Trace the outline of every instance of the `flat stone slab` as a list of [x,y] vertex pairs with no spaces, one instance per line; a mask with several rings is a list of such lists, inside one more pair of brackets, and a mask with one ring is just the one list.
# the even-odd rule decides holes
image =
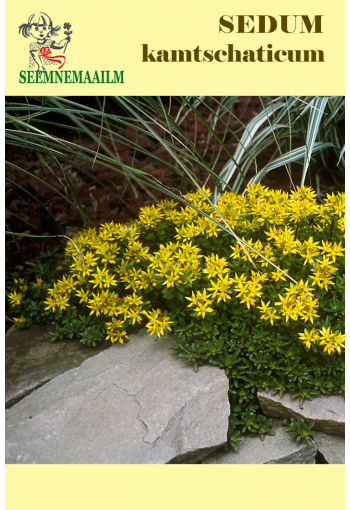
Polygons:
[[239,450],[237,453],[232,450],[227,452],[215,452],[202,461],[203,464],[315,464],[315,458],[317,451],[315,443],[309,445],[305,440],[299,443],[295,440],[292,437],[281,424],[279,420],[273,420],[273,427],[276,436],[266,435],[262,442],[260,436],[248,437],[238,443]]
[[230,409],[228,398],[228,379],[223,370],[213,366],[202,366],[196,374],[192,366],[184,363],[169,350],[174,338],[169,334],[156,341],[145,332],[130,336],[130,342],[122,346],[115,344],[105,351],[83,362],[80,366],[57,377],[38,389],[6,411],[6,463],[34,463],[94,463],[145,464],[179,462],[197,462],[226,442]]
[[326,434],[321,432],[317,432],[314,437],[315,442],[318,450],[323,456],[327,463],[332,464],[345,464],[345,438],[341,436],[333,435]]
[[271,391],[268,392],[262,391],[257,394],[260,405],[265,415],[276,418],[303,418],[305,422],[315,421],[314,429],[330,434],[340,435],[345,436],[345,400],[343,396],[335,395],[317,395],[312,401],[308,400],[304,401],[301,407],[299,405],[299,399],[291,399],[288,394],[283,394],[281,398],[278,394],[272,395]]
[[60,342],[51,342],[50,332],[54,331],[54,326],[41,326],[28,330],[15,331],[6,335],[5,342],[5,407],[8,408],[45,383],[70,369],[80,366],[83,361],[110,347],[110,342],[103,342],[95,348],[90,348],[75,340],[67,340]]

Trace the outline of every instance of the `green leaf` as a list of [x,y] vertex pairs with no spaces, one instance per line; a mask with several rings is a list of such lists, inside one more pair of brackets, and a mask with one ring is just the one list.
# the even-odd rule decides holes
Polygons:
[[318,133],[323,114],[329,98],[327,97],[315,97],[310,103],[311,108],[308,127],[306,142],[306,149],[304,161],[303,172],[301,182],[301,189],[304,185],[306,175],[312,155],[314,152],[314,148],[316,137]]
[[[281,167],[296,161],[300,161],[306,157],[307,151],[307,147],[303,146],[293,150],[277,158],[273,161],[265,166],[260,172],[249,181],[248,185],[255,184],[259,183],[264,176],[269,172],[274,169]],[[316,142],[312,147],[313,153],[316,153],[327,148],[333,147],[333,144],[320,142]]]

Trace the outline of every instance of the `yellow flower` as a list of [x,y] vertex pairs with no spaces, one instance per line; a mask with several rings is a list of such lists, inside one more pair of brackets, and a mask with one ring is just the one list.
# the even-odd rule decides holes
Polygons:
[[16,323],[21,324],[19,325],[24,325],[26,323],[27,319],[23,316],[19,317],[20,318],[13,317],[13,319],[15,322]]
[[344,341],[345,343],[345,336],[340,333],[337,335],[331,331],[329,326],[327,329],[323,326],[322,330],[320,330],[320,345],[325,345],[324,350],[328,352],[328,354],[334,353],[336,349],[341,354],[341,347],[345,348]]
[[204,318],[206,314],[215,311],[211,308],[212,302],[209,298],[210,294],[208,296],[205,288],[202,292],[198,290],[195,295],[193,291],[192,294],[192,298],[186,297],[187,301],[188,300],[192,302],[187,306],[190,307],[194,307],[194,310],[198,312],[196,316],[200,316],[200,315]]
[[83,289],[76,291],[75,295],[81,298],[79,302],[81,303],[84,302],[88,302],[89,298],[89,293],[88,291],[84,291],[84,289]]
[[308,262],[313,263],[314,259],[318,257],[320,252],[317,246],[320,242],[315,242],[313,241],[313,237],[311,236],[308,240],[303,242],[303,243],[298,242],[299,246],[299,254],[305,259],[304,264],[305,266]]
[[178,251],[174,253],[175,257],[179,262],[188,266],[193,265],[193,263],[198,263],[199,259],[203,257],[203,255],[199,255],[200,250],[201,249],[196,246],[192,246],[192,241],[190,242],[185,244],[181,244],[179,249]]
[[126,330],[120,329],[124,327],[124,322],[120,320],[113,320],[115,321],[105,323],[107,331],[106,340],[110,339],[113,344],[117,341],[119,341],[122,345],[124,342],[124,337],[128,338]]
[[224,277],[220,275],[218,280],[215,282],[211,280],[210,281],[210,282],[212,286],[207,289],[213,291],[212,298],[218,297],[217,301],[220,302],[222,299],[225,303],[227,299],[231,299],[231,297],[228,292],[230,289],[234,281],[231,277],[230,279],[228,274],[227,273]]
[[146,325],[148,332],[152,335],[157,332],[158,337],[165,335],[165,330],[171,331],[170,323],[171,324],[173,323],[168,316],[161,315],[161,309],[156,309],[158,310],[153,310],[149,312],[143,312],[148,317],[149,321]]
[[45,310],[52,309],[53,314],[58,306],[58,304],[56,298],[52,296],[50,296],[43,302],[48,305],[46,306]]
[[25,281],[24,278],[18,278],[20,279],[14,278],[14,282],[20,284],[21,287],[23,285]]
[[247,277],[243,272],[239,277],[236,272],[235,275],[234,279],[233,277],[234,282],[238,285],[242,284],[247,281]]
[[142,296],[137,296],[136,292],[135,294],[134,292],[133,295],[126,296],[122,299],[124,299],[125,306],[128,308],[134,306],[142,306],[143,304],[143,300]]
[[93,267],[97,265],[97,262],[98,258],[94,256],[92,252],[88,252],[83,255],[84,259],[81,258],[80,255],[76,255],[76,252],[74,252],[74,261],[70,266],[72,272],[77,272],[77,273],[81,272],[83,276],[90,275],[93,269]]
[[[241,298],[240,303],[246,303],[249,310],[251,305],[255,306],[256,298],[260,297],[263,293],[259,291],[263,288],[260,284],[252,280],[252,281],[247,280],[245,283],[241,283],[239,278],[238,280],[239,282],[234,288],[237,293],[237,298]],[[234,280],[237,281],[237,274]],[[253,277],[257,274],[253,272],[254,273]]]
[[[209,237],[209,238],[213,236],[217,237],[217,232],[219,231],[219,227],[212,221],[205,217],[199,217],[197,220],[197,235],[200,234],[204,234]],[[212,215],[209,216],[213,217]]]
[[140,269],[133,267],[131,269],[127,269],[123,275],[121,276],[120,280],[126,284],[124,289],[129,289],[129,288],[133,289],[138,287],[140,283],[140,277],[141,269],[139,268]]
[[280,227],[275,237],[275,245],[282,250],[283,255],[288,255],[291,253],[297,253],[297,242],[294,237],[294,232],[291,228],[286,226],[283,231]]
[[239,243],[235,243],[235,245],[233,246],[231,246],[232,252],[231,256],[233,259],[237,259],[241,258],[242,253],[243,251]]
[[345,195],[344,193],[340,193],[336,195],[332,192],[331,195],[327,194],[326,197],[324,207],[326,211],[330,211],[334,214],[340,216],[344,215],[345,211]]
[[303,344],[307,346],[306,347],[310,349],[311,345],[317,343],[319,340],[319,335],[315,334],[315,328],[313,328],[310,332],[306,329],[304,329],[304,333],[298,333],[300,340],[303,340]]
[[108,292],[107,297],[104,303],[103,309],[103,313],[106,315],[113,316],[118,314],[120,310],[120,303],[121,301],[117,294]]
[[265,320],[270,320],[271,325],[273,325],[274,320],[277,320],[281,318],[277,316],[277,311],[274,307],[269,307],[270,301],[269,301],[265,304],[261,299],[261,306],[256,308],[262,311],[260,317]]
[[331,279],[331,277],[338,269],[332,265],[332,262],[327,258],[324,255],[322,260],[318,260],[315,264],[315,267],[313,268],[314,274],[309,277],[313,280],[313,285],[317,285],[321,288],[325,288],[328,292],[328,285],[332,285],[335,283]]
[[174,288],[175,284],[178,283],[183,283],[180,279],[180,275],[176,273],[178,272],[176,271],[171,271],[170,274],[164,275],[162,276],[165,276],[165,281],[161,284],[167,286],[167,288]]
[[66,292],[69,294],[74,288],[75,290],[76,283],[73,278],[73,276],[69,276],[67,279],[64,275],[62,279],[63,280],[58,280],[57,284],[57,288],[61,294]]
[[[281,271],[272,271],[271,274],[272,279],[276,282],[280,281],[278,280],[282,280],[286,281],[286,279]],[[283,269],[284,273],[286,273],[288,274],[289,269]]]
[[141,208],[139,216],[139,222],[148,229],[156,227],[159,222],[161,222],[164,217],[164,215],[159,207],[160,206],[153,205],[149,206],[146,206],[142,208]]
[[124,304],[118,308],[117,314],[123,314],[125,319],[131,319],[133,325],[136,322],[141,323],[143,316],[143,312],[142,308],[144,303],[142,296],[137,296],[135,292],[132,296],[126,296],[123,298]]
[[65,310],[67,306],[70,306],[68,302],[69,298],[69,294],[65,295],[60,294],[56,294],[48,298],[43,302],[48,305],[45,309],[52,309],[52,312],[55,312],[56,308],[60,308],[61,310]]
[[255,285],[260,283],[261,282],[265,282],[267,279],[267,275],[264,273],[255,272],[254,270],[251,270],[251,280],[254,284]]
[[186,241],[189,241],[198,234],[198,230],[197,229],[193,222],[190,222],[176,228],[177,235],[176,233],[175,238],[176,239],[182,240]]
[[289,321],[289,317],[296,321],[298,317],[302,310],[302,304],[293,296],[288,296],[284,297],[279,294],[280,302],[275,302],[275,305],[280,305],[280,311],[279,309],[280,314],[284,316],[287,322]]
[[127,249],[125,251],[124,255],[125,259],[129,260],[130,259],[135,259],[138,264],[142,260],[147,260],[148,256],[149,248],[143,248],[142,242],[133,240],[129,242]]
[[132,320],[132,324],[135,324],[136,321],[140,324],[142,320],[143,316],[143,312],[141,307],[137,307],[137,306],[134,308],[124,309],[124,318],[128,318]]
[[94,279],[88,281],[93,284],[93,288],[99,287],[100,288],[109,288],[111,284],[112,285],[116,285],[117,283],[113,278],[113,276],[109,274],[109,270],[105,268],[104,267],[101,271],[99,267],[97,267],[97,273],[90,276]]
[[58,298],[58,305],[61,310],[65,310],[67,306],[70,306],[68,302],[69,298],[69,295],[60,295]]
[[91,316],[94,312],[98,317],[102,312],[102,308],[106,298],[106,296],[98,293],[96,294],[95,295],[92,291],[92,296],[93,296],[88,302],[87,307],[92,309],[91,310],[90,314]]
[[148,266],[146,271],[141,270],[138,275],[137,282],[138,285],[140,289],[147,289],[150,285],[155,286],[157,285],[157,280],[153,270],[150,266]]
[[336,257],[342,257],[344,256],[342,252],[346,249],[341,246],[341,242],[338,243],[340,244],[332,243],[331,243],[327,240],[325,243],[322,239],[322,246],[321,251],[326,254],[330,256],[334,262],[336,261]]
[[334,340],[335,348],[340,354],[341,352],[341,348],[342,346],[345,350],[345,335],[340,333],[339,334],[335,336]]
[[15,291],[13,292],[8,294],[8,297],[11,303],[11,307],[13,307],[20,304],[23,298],[23,293],[20,293]]
[[246,303],[248,309],[250,309],[251,304],[252,305],[254,306],[256,302],[256,299],[249,293],[247,294],[242,294],[241,296],[237,296],[237,298],[241,297],[240,303]]
[[[266,245],[261,248],[261,252],[260,253],[271,262],[274,262],[276,259],[273,253],[272,247],[270,243],[267,243]],[[260,261],[262,267],[268,267],[269,265],[269,263],[265,260],[261,258]],[[255,247],[257,250],[256,246]]]
[[124,330],[120,330],[114,334],[114,336],[113,341],[111,338],[112,343],[116,341],[119,341],[121,345],[122,344],[124,343],[124,337],[128,339],[127,332]]
[[227,272],[229,272],[229,268],[225,267],[229,264],[225,258],[221,258],[216,254],[212,253],[209,257],[205,257],[206,262],[206,266],[203,270],[202,272],[207,274],[209,278],[214,278],[218,276],[222,275]]

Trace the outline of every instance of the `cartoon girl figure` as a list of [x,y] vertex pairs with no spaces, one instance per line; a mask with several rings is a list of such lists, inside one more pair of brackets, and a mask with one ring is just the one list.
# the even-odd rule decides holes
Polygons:
[[[51,18],[46,14],[42,12],[35,12],[29,17],[28,22],[19,26],[19,33],[26,37],[32,36],[37,41],[30,43],[29,56],[29,69],[36,67],[39,72],[45,71],[44,65],[55,65],[61,61],[52,58],[48,59],[43,56],[45,52],[42,48],[60,49],[65,48],[70,41],[70,34],[69,30],[70,26],[63,28],[68,28],[68,36],[57,43],[51,38],[59,35],[58,33],[61,28],[60,26],[54,27]],[[66,57],[61,56],[64,62]],[[46,50],[46,55],[49,50]]]

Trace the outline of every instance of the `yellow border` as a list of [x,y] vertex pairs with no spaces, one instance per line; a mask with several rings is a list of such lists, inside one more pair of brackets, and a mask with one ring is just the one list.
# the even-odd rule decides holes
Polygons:
[[[6,2],[6,94],[11,95],[147,95],[201,94],[212,95],[344,95],[345,53],[344,1],[326,2],[299,0],[283,4],[280,0],[233,2],[218,0],[212,3],[182,0],[172,3],[159,0],[117,3],[111,0],[103,2],[62,0],[51,4],[20,0],[13,2]],[[344,508],[345,471],[344,466],[141,466],[91,466],[53,465],[47,466],[7,465],[6,470],[6,510],[106,509],[121,505],[127,509],[150,507],[154,509],[209,508],[279,509],[312,508],[319,510]],[[232,66],[225,64],[144,64],[140,62],[140,45],[147,42],[156,48],[192,48],[199,44],[204,48],[220,48],[233,40],[218,33],[218,17],[223,14],[322,14],[325,18],[326,34],[307,36],[307,47],[324,47],[327,54],[327,64],[298,65],[294,64],[243,64]],[[74,33],[66,58],[71,69],[125,69],[125,85],[40,86],[34,85],[18,86],[18,70],[27,66],[28,41],[18,35],[18,27],[34,9],[48,11],[58,23],[71,22]],[[302,48],[305,40],[294,36],[280,38],[276,34],[269,39],[275,47]],[[262,41],[261,35],[242,35],[233,39],[239,48],[257,48]]]
[[[87,0],[83,3],[72,0],[44,3],[19,0],[6,3],[6,95],[272,95],[343,95],[345,90],[345,51],[344,0],[325,2],[302,0],[283,2],[279,0],[251,0],[239,3],[220,0],[207,4],[197,0],[178,0],[172,3],[161,0],[122,2]],[[124,71],[124,84],[94,84],[41,84],[19,83],[20,70],[28,70],[30,44],[35,41],[32,36],[25,38],[18,30],[34,10],[47,12],[55,25],[71,24],[72,36],[65,52],[66,62],[60,71],[84,71],[107,70]],[[226,50],[229,44],[241,52],[242,59],[246,50],[251,50],[255,55],[261,46],[266,51],[270,43],[273,50],[324,51],[324,62],[192,62],[142,62],[142,49],[144,44],[157,55],[157,51],[186,50],[193,52],[198,47],[202,50]],[[258,15],[270,16],[277,20],[277,29],[271,33],[259,33]],[[300,16],[308,16],[311,21],[316,16],[322,16],[321,33],[307,33]],[[219,32],[222,15],[232,16],[235,30],[231,33]],[[290,29],[294,27],[293,16],[298,16],[295,33],[284,33],[281,28],[281,16],[290,16]],[[254,33],[238,33],[237,16],[244,16],[250,31],[254,26]],[[53,38],[58,44],[65,36],[62,27],[58,36]],[[63,50],[53,50],[52,55],[63,54]],[[47,64],[47,71],[57,67]],[[256,16],[249,22],[248,15]]]
[[268,510],[295,510],[295,508],[325,510],[339,510],[345,508],[344,486],[345,480],[345,468],[341,465],[304,465],[300,466],[274,465],[258,466],[254,465],[228,466],[190,465],[144,466],[116,465],[112,466],[100,465],[58,465],[16,466],[8,465],[6,469],[6,510],[46,510],[79,509],[90,510],[116,508],[161,510],[234,508]]

